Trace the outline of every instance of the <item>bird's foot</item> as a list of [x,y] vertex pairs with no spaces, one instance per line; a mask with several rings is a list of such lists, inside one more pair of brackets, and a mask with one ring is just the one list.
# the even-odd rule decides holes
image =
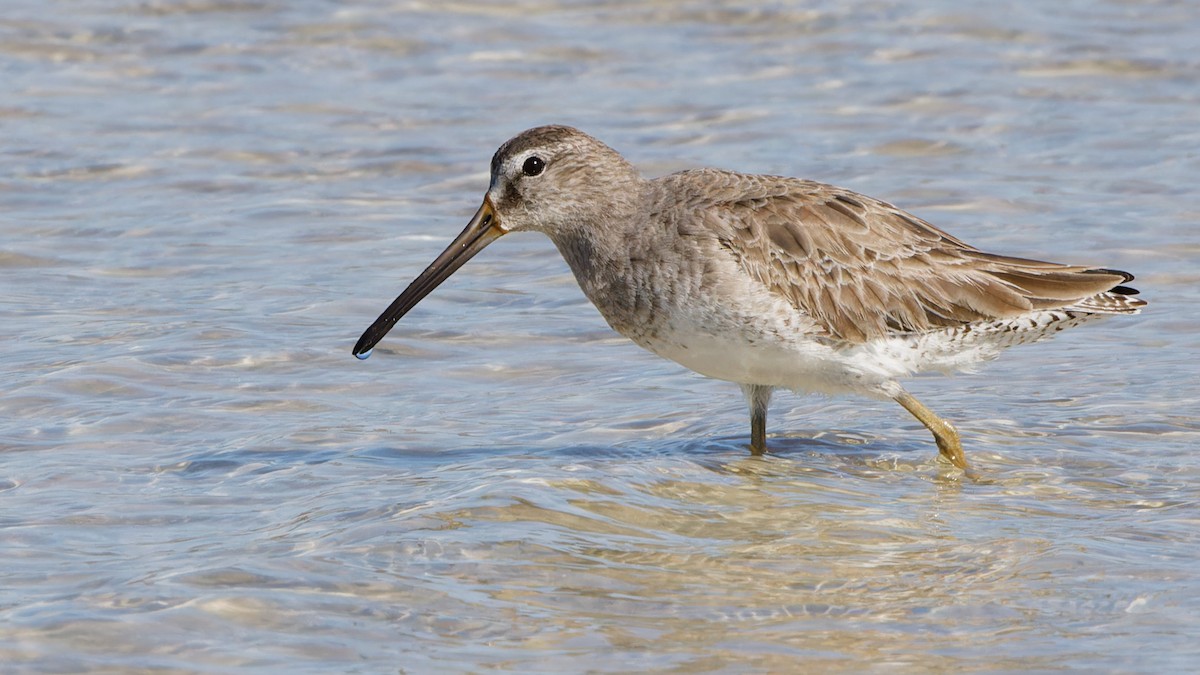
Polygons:
[[965,470],[969,468],[957,433],[949,423],[943,422],[945,429],[940,433],[935,432],[935,440],[941,454],[945,458],[958,468]]

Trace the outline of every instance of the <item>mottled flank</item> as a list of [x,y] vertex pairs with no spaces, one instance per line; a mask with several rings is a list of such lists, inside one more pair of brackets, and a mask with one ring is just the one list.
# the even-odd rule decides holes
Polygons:
[[986,253],[885,202],[830,185],[799,179],[700,168],[648,180],[611,148],[571,127],[549,126],[528,130],[503,144],[491,161],[491,183],[482,207],[461,235],[421,274],[361,338],[354,353],[366,354],[404,313],[489,242],[510,231],[536,230],[547,234],[566,259],[582,289],[612,327],[645,348],[703,374],[741,384],[751,406],[753,452],[764,451],[766,409],[773,388],[894,398],[931,430],[942,454],[957,466],[967,467],[957,432],[899,386],[898,379],[925,370],[960,371],[995,356],[1007,347],[1036,341],[1062,330],[1105,315],[1137,313],[1145,304],[1127,284],[1133,275],[1100,267],[1059,264]]

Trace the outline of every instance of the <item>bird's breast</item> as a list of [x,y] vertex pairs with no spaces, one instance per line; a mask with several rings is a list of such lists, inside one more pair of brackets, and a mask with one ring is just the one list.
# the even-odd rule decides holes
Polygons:
[[584,292],[612,328],[647,350],[704,375],[722,380],[834,393],[851,389],[856,374],[849,371],[814,320],[749,275],[730,257],[714,247],[703,249],[705,241],[673,236],[663,241],[648,240],[621,247],[619,256],[597,241],[555,241]]

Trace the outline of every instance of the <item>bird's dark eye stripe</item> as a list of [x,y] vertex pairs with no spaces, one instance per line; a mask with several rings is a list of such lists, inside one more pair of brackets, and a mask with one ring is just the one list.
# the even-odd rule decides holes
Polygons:
[[525,161],[522,168],[523,173],[527,176],[537,176],[545,169],[545,162],[539,157],[537,155],[528,157]]

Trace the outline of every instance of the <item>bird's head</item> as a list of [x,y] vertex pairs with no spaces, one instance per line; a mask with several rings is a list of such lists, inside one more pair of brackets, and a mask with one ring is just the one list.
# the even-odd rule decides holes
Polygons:
[[642,180],[637,171],[616,152],[601,142],[573,128],[564,126],[543,126],[527,130],[504,143],[492,158],[490,184],[481,206],[465,228],[450,244],[396,299],[363,334],[353,350],[355,356],[365,358],[396,322],[443,281],[491,242],[511,231],[541,231],[557,241],[582,228],[594,227],[612,217],[613,213],[634,203]]

